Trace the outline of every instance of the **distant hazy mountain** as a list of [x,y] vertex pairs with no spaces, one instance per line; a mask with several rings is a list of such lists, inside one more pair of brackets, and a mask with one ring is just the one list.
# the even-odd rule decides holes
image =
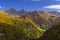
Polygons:
[[52,11],[48,13],[56,14],[54,15],[60,16],[60,12],[56,11]]
[[19,11],[15,10],[14,8],[10,8],[10,9],[3,11],[5,12],[9,15],[15,16],[19,16],[19,17],[26,13],[28,13],[23,9],[22,9]]
[[7,12],[5,13],[17,15],[18,13],[19,12],[12,8],[9,9],[4,11]]
[[18,10],[18,14],[21,16],[27,13],[29,13],[23,9],[22,8],[19,12]]

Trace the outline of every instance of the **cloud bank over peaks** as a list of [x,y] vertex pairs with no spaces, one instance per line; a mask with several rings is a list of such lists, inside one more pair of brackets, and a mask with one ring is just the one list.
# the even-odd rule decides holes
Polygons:
[[60,5],[47,5],[49,6],[45,6],[42,8],[53,9],[60,9]]

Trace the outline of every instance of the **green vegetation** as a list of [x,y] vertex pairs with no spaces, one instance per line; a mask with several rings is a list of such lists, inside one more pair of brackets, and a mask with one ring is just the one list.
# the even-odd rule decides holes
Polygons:
[[45,31],[39,27],[31,21],[20,18],[17,18],[11,17],[7,15],[3,12],[0,12],[0,40],[31,40],[39,38],[43,33]]
[[60,23],[59,23],[55,25],[54,25],[44,33],[42,37],[41,37],[36,40],[60,40]]

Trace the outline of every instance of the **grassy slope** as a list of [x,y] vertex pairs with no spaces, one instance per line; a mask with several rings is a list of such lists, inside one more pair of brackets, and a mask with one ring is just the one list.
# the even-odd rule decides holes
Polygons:
[[43,36],[35,40],[60,40],[60,22],[54,25],[43,34]]
[[[27,39],[35,39],[41,36],[40,35],[42,34],[42,32],[44,32],[44,30],[38,27],[34,22],[28,20],[25,20],[21,18],[19,19],[18,18],[13,18],[13,17],[11,17],[5,14],[4,12],[0,12],[0,32],[1,32],[1,30],[3,30],[3,27],[5,30],[4,31],[6,31],[7,36],[8,40],[13,40],[14,37],[14,33],[16,33],[16,36],[15,37],[17,37],[17,39],[16,40],[18,39],[22,40],[24,39],[27,40]],[[12,37],[11,36],[9,36],[11,33]],[[12,31],[14,32],[12,33]],[[3,25],[6,24],[6,25]],[[4,38],[5,36],[3,37]],[[13,29],[15,29],[13,30]],[[10,30],[8,31],[8,30]],[[8,27],[7,27],[8,26]],[[1,28],[2,28],[2,29]],[[12,29],[11,29],[12,28]],[[9,31],[10,31],[10,32]],[[1,37],[0,38],[1,38]]]

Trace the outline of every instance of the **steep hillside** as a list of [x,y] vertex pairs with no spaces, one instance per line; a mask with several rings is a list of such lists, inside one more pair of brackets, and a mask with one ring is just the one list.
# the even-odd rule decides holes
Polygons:
[[55,24],[55,19],[59,17],[57,16],[52,14],[46,13],[48,12],[36,11],[32,11],[34,12],[30,12],[26,14],[21,16],[21,18],[27,19],[27,18],[31,20],[37,24],[41,27],[46,30],[47,29],[51,27],[51,26]]
[[53,26],[45,32],[41,38],[37,39],[38,40],[60,40],[60,23],[57,24]]
[[55,22],[56,24],[60,22],[60,17],[59,17],[55,19]]
[[37,24],[36,24],[30,20],[26,20],[21,18],[17,18],[11,17],[7,15],[5,14],[7,13],[1,12],[0,13],[0,39],[3,40],[31,40],[39,38],[41,35],[42,37],[42,35],[44,31],[43,29],[37,26]]

